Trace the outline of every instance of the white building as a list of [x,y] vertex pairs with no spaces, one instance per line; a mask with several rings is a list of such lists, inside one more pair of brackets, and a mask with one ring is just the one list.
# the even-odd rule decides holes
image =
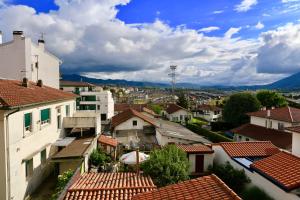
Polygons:
[[220,120],[222,116],[222,109],[218,107],[210,105],[201,105],[196,108],[198,109],[193,110],[193,117],[199,117],[204,119],[210,122],[214,122]]
[[214,164],[224,164],[228,161],[235,169],[244,170],[246,175],[251,179],[250,185],[254,185],[265,191],[271,197],[276,200],[281,200],[285,199],[292,200],[298,200],[300,193],[300,158],[286,152],[282,152],[270,142],[266,141],[255,142],[243,142],[221,143],[213,146],[213,150],[215,151]]
[[8,200],[16,200],[23,199],[28,195],[32,193],[49,174],[53,168],[53,164],[50,164],[51,156],[57,152],[57,147],[52,145],[58,139],[64,137],[64,130],[62,126],[63,119],[67,116],[72,116],[75,110],[75,100],[76,96],[56,89],[44,86],[39,81],[38,85],[32,82],[27,82],[26,79],[22,82],[15,80],[0,80],[0,150],[1,154],[0,161],[0,189],[1,199]]
[[[13,31],[13,40],[5,43],[0,43],[0,76],[2,78],[21,80],[25,77],[30,81],[37,82],[40,78],[45,85],[58,89],[59,87],[59,68],[61,61],[55,56],[49,52],[45,48],[45,40],[39,40],[37,45],[30,40],[32,38],[24,37],[22,31]],[[0,42],[2,41],[2,36],[0,33]]]
[[169,104],[167,108],[164,113],[162,114],[166,116],[168,120],[175,122],[179,122],[183,124],[185,124],[188,119],[189,121],[192,117],[192,114],[186,109],[176,104]]

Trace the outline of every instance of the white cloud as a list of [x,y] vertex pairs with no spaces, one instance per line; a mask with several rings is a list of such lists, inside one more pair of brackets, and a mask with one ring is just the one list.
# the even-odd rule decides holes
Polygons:
[[252,8],[253,6],[257,4],[257,0],[241,0],[243,1],[239,4],[235,6],[235,11],[240,12],[246,12]]
[[224,10],[217,10],[212,12],[214,13],[212,14],[220,14],[224,12]]
[[202,28],[197,31],[202,32],[208,33],[213,31],[220,30],[220,28],[215,26],[212,26],[208,27]]
[[232,27],[231,28],[230,27],[226,33],[225,31],[224,37],[229,39],[233,37],[232,36],[238,33],[241,29],[241,27],[236,28]]
[[259,30],[264,28],[264,24],[259,21],[255,26],[255,28]]

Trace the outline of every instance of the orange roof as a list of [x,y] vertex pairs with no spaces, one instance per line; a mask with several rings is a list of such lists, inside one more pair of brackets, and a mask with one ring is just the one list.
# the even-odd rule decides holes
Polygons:
[[131,104],[121,103],[119,104],[115,104],[114,107],[114,111],[117,112],[122,112],[129,109],[130,108],[131,108],[139,112],[142,112],[144,107],[148,106],[145,104]]
[[274,145],[269,141],[248,141],[244,142],[223,142],[219,144],[230,157],[264,157],[272,155],[277,153],[281,151]]
[[111,123],[113,128],[126,121],[133,117],[137,117],[155,126],[156,126],[155,122],[150,118],[135,110],[131,108],[128,109],[118,114],[113,117],[112,118],[112,123]]
[[295,189],[300,187],[300,158],[289,153],[283,152],[281,152],[276,154],[258,161],[253,162],[250,167],[252,168],[263,175],[271,181],[278,185],[282,188],[288,191]]
[[295,122],[300,122],[300,109],[295,108],[287,106],[288,107],[277,108],[269,110],[270,112],[270,116],[268,116],[268,110],[261,110],[261,111],[246,113],[250,116],[253,116],[265,118],[268,118],[281,121],[290,122],[290,123]]
[[174,113],[180,110],[186,110],[186,109],[176,104],[169,104],[166,110],[167,113],[170,114]]
[[151,191],[157,188],[156,187],[149,176],[139,175],[137,177],[136,173],[84,173],[68,190],[64,200],[82,200],[99,199],[129,200],[135,195],[139,193]]
[[0,107],[17,107],[37,104],[44,103],[66,100],[74,99],[78,96],[70,93],[69,93],[53,88],[46,86],[41,87],[32,82],[28,82],[28,87],[22,86],[22,81],[16,80],[0,80]]
[[118,141],[115,139],[104,135],[100,135],[99,139],[98,137],[98,142],[104,144],[115,147],[118,145]]
[[149,192],[139,194],[133,197],[132,200],[194,200],[198,199],[213,200],[240,200],[241,198],[232,190],[220,179],[215,175],[208,176],[204,176],[199,178],[186,181],[160,188],[156,190]]
[[189,145],[180,145],[176,144],[177,147],[190,154],[194,153],[198,153],[207,154],[215,152],[209,147],[203,144]]

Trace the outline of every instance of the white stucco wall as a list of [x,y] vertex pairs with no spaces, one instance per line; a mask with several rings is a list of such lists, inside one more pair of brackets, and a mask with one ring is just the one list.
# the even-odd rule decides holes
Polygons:
[[296,156],[300,157],[300,134],[298,133],[293,133],[292,138],[292,154],[296,155]]
[[290,193],[286,192],[271,182],[267,179],[266,179],[262,176],[256,172],[254,170],[253,172],[245,168],[230,158],[227,153],[223,150],[223,148],[218,145],[213,145],[213,149],[215,152],[214,163],[220,164],[224,164],[227,160],[234,168],[241,170],[241,169],[244,169],[247,176],[251,179],[251,184],[250,182],[249,186],[252,185],[258,186],[261,190],[262,189],[269,195],[276,200],[299,200],[299,196],[298,198],[297,195]]
[[193,115],[194,117],[198,117],[203,118],[208,121],[211,122],[216,121],[222,117],[222,114],[221,113],[216,115],[215,115],[213,111],[210,111],[205,114],[201,114],[198,112],[194,112]]
[[[133,117],[115,127],[114,129],[115,131],[120,130],[143,130],[143,127],[146,126],[150,125],[149,123],[137,117]],[[136,120],[137,122],[137,126],[133,126],[133,121]]]
[[[171,121],[179,122],[179,120],[181,123],[185,123],[185,118],[189,116],[191,116],[191,114],[185,110],[179,110],[171,114],[167,114],[167,118]],[[180,121],[180,115],[181,117],[182,115],[182,119]],[[178,120],[173,119],[176,118],[176,116]]]
[[[54,142],[59,138],[64,136],[63,130],[57,128],[57,108],[61,107],[61,123],[66,114],[65,109],[66,104],[70,106],[70,115],[72,115],[74,111],[74,100],[69,101],[61,102],[38,106],[25,108],[9,116],[8,121],[4,123],[8,125],[8,132],[4,132],[0,133],[9,135],[9,156],[9,171],[10,183],[6,183],[11,189],[11,196],[14,199],[23,199],[25,195],[31,193],[37,188],[44,178],[46,178],[51,169],[51,165],[48,160],[46,165],[41,165],[41,158],[40,153],[45,147],[47,152],[47,160],[57,149],[50,144]],[[40,125],[39,121],[40,119],[40,110],[45,109],[46,108],[50,108],[51,120],[49,124]],[[26,178],[25,173],[25,164],[24,159],[29,159],[33,157],[33,166],[34,170],[33,174],[30,178]],[[24,113],[32,113],[32,132],[26,132],[24,128]]]
[[211,154],[190,154],[188,155],[190,166],[189,171],[190,173],[194,173],[195,172],[196,162],[196,155],[204,155],[204,164],[203,168],[205,173],[208,169],[208,166],[213,164],[214,155],[213,153]]
[[[20,36],[16,36],[14,40],[8,43],[0,44],[0,77],[3,78],[22,80],[25,77],[32,81],[37,82],[37,79],[43,79],[42,80],[45,85],[59,89],[59,70],[60,60],[51,54],[45,51],[43,45],[38,46],[32,43],[31,38],[24,38]],[[37,59],[39,64],[38,74],[38,78],[37,77],[37,70],[35,66]]]
[[290,127],[293,125],[290,123],[281,121],[270,119],[263,118],[259,117],[251,116],[250,119],[250,123],[256,125],[264,127],[266,127],[266,120],[267,122],[267,128],[270,128],[278,130],[278,123],[283,123],[284,125],[284,127]]

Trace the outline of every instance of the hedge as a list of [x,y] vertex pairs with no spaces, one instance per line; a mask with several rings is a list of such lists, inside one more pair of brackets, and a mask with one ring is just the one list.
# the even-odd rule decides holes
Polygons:
[[214,143],[225,142],[232,142],[233,140],[217,133],[210,131],[200,127],[199,125],[190,123],[186,125],[187,128],[196,133],[205,137],[209,140]]

